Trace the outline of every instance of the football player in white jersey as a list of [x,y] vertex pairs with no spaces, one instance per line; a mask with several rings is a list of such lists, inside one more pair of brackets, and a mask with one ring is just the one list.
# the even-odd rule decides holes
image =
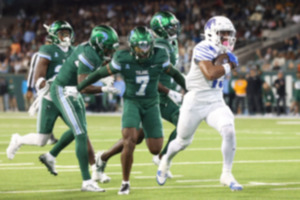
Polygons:
[[[186,78],[186,83],[188,91],[181,106],[179,120],[177,126],[177,138],[171,142],[166,153],[161,160],[156,176],[158,184],[163,185],[167,179],[166,173],[169,170],[171,161],[176,154],[187,147],[192,141],[195,132],[200,123],[205,120],[208,125],[216,129],[222,137],[223,170],[220,179],[221,184],[229,186],[231,190],[242,190],[243,188],[235,179],[231,173],[232,165],[235,153],[236,143],[234,121],[234,115],[224,101],[222,95],[222,83],[225,74],[227,74],[238,65],[238,61],[236,57],[232,52],[235,42],[235,35],[236,31],[232,23],[228,18],[221,16],[216,16],[207,21],[204,30],[205,36],[205,40],[199,43],[194,47],[191,68]],[[229,59],[229,63],[215,66],[212,61],[219,55],[227,52]]]

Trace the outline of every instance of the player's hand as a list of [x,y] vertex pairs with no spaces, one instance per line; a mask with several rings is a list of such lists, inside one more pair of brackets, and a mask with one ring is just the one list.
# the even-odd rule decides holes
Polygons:
[[112,86],[114,82],[114,77],[113,76],[109,76],[101,79],[99,80],[107,86]]
[[116,94],[120,94],[120,90],[119,90],[116,88],[108,86],[102,86],[102,92]]
[[229,52],[227,52],[227,56],[228,55],[231,66],[231,70],[232,69],[236,68],[239,64],[238,59],[233,53]]
[[182,94],[173,90],[169,90],[168,97],[176,104],[180,104],[182,102],[183,96]]
[[27,99],[31,99],[33,96],[33,92],[31,91],[27,91],[26,93],[26,97]]
[[64,93],[65,97],[67,97],[71,96],[75,98],[77,98],[77,97],[79,93],[76,87],[74,86],[68,86],[64,87]]

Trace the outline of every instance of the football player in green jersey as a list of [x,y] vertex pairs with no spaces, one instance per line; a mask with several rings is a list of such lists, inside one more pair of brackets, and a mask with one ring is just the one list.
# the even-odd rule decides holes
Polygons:
[[39,110],[37,118],[37,133],[31,133],[21,136],[17,133],[12,135],[10,144],[6,151],[8,159],[13,159],[18,149],[23,145],[27,145],[44,146],[53,136],[53,127],[59,115],[59,113],[54,104],[50,95],[49,88],[51,84],[66,58],[73,52],[73,48],[70,42],[74,40],[74,32],[69,22],[59,20],[52,23],[50,27],[44,25],[48,32],[47,40],[48,44],[41,46],[38,52],[33,55],[31,66],[35,69],[31,70],[32,82],[31,80],[33,86],[35,82],[35,87],[38,95],[37,99],[31,109],[32,115],[39,106]]
[[[176,16],[169,12],[164,11],[160,11],[155,14],[152,18],[150,24],[151,28],[155,34],[155,41],[154,46],[167,50],[171,62],[173,66],[177,66],[179,57],[178,52],[178,45],[177,38],[180,31],[180,23],[176,17]],[[179,115],[179,104],[182,100],[182,95],[174,90],[176,86],[171,76],[164,73],[160,75],[159,83],[160,107],[161,116],[166,120],[177,126],[177,123]],[[107,161],[113,156],[121,152],[123,147],[123,139],[120,139],[112,148],[104,152],[98,152],[96,155],[96,162],[100,169],[102,169],[101,173],[103,173],[106,166]],[[171,134],[167,143],[164,148],[159,155],[153,156],[153,162],[158,165],[161,157],[166,153],[169,144],[176,136],[176,128]],[[143,129],[140,129],[137,144],[141,143],[144,137]],[[172,175],[170,171],[168,171],[168,177],[172,179]]]
[[80,91],[88,85],[96,81],[101,78],[117,73],[122,73],[126,86],[124,97],[124,105],[122,119],[122,124],[123,146],[121,155],[121,159],[123,175],[123,180],[118,195],[129,194],[130,188],[129,178],[133,160],[133,153],[139,136],[138,132],[141,123],[143,128],[147,145],[150,152],[155,155],[159,153],[163,144],[163,138],[162,125],[160,117],[159,98],[158,89],[159,78],[162,73],[166,73],[173,77],[176,82],[185,89],[185,82],[184,78],[179,71],[172,67],[169,56],[166,50],[154,45],[154,39],[152,33],[148,28],[142,26],[136,28],[130,32],[128,39],[130,50],[120,50],[115,53],[112,61],[105,67],[98,70],[90,75],[76,87]]
[[[49,152],[40,156],[40,160],[48,169],[52,174],[57,175],[55,167],[55,158],[63,148],[75,139],[76,155],[78,159],[83,181],[81,191],[104,192],[105,190],[99,187],[97,183],[91,179],[88,166],[89,157],[88,154],[88,140],[87,133],[84,101],[81,95],[77,93],[76,86],[79,83],[89,74],[101,66],[108,60],[110,60],[112,55],[118,46],[118,36],[114,29],[109,26],[101,25],[95,27],[92,31],[89,41],[88,41],[77,46],[73,53],[69,56],[62,66],[60,71],[54,81],[51,85],[50,94],[59,113],[70,129],[64,133],[60,139]],[[85,88],[82,92],[85,93],[94,94],[104,92],[118,93],[119,91],[115,88],[107,86],[101,87],[91,85]]]

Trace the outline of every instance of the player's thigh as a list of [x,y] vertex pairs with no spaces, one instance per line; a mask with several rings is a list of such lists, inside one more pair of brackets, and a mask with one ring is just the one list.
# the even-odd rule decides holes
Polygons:
[[138,130],[140,126],[141,117],[140,116],[140,108],[138,104],[136,102],[125,99],[124,102],[122,118],[122,128],[135,128]]
[[185,97],[182,105],[180,109],[180,113],[178,122],[177,127],[177,137],[182,140],[192,140],[194,134],[201,122],[204,118],[206,112],[205,107],[201,106],[202,105],[193,98],[193,95],[195,94],[188,92]]
[[142,123],[145,137],[146,139],[149,138],[161,138],[163,137],[162,124],[160,113],[159,105],[157,104],[143,111],[142,119]]
[[169,99],[167,99],[164,104],[160,104],[160,110],[162,118],[170,122],[176,126],[178,126],[177,125],[179,114],[180,107],[172,101]]
[[212,105],[211,110],[212,110],[207,116],[206,120],[207,124],[215,129],[220,132],[222,127],[228,125],[233,125],[234,127],[234,116],[232,112],[228,106],[224,104],[217,104],[213,106]]
[[59,110],[63,118],[63,119],[72,130],[75,136],[83,133],[87,133],[86,124],[85,111],[85,107],[82,106],[82,97],[79,93],[78,97],[74,97],[70,96],[66,97],[63,92],[63,87],[55,85],[55,86],[51,87],[51,96],[53,101]]
[[43,134],[51,134],[53,130],[54,126],[55,123],[60,113],[58,109],[53,102],[43,98],[42,101],[41,106],[40,106],[37,118],[37,132]]

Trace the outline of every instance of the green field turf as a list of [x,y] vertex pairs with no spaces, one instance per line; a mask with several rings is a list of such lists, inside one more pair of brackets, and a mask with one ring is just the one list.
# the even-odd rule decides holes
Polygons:
[[[160,186],[156,183],[155,176],[157,168],[152,162],[152,156],[148,151],[144,142],[136,147],[131,177],[131,192],[129,196],[118,196],[117,193],[121,183],[121,176],[120,155],[113,157],[107,165],[106,172],[113,180],[109,183],[100,185],[108,191],[104,193],[85,193],[80,191],[82,181],[74,151],[74,143],[65,149],[57,159],[57,166],[58,176],[52,176],[38,160],[39,155],[48,151],[52,146],[37,147],[23,146],[18,152],[13,160],[8,160],[5,151],[10,140],[11,134],[17,132],[23,135],[30,132],[35,132],[35,118],[29,116],[25,113],[0,113],[0,199],[26,200],[81,199],[87,200],[92,199],[100,199],[104,200],[119,199],[159,200],[164,199],[176,200],[203,199],[217,199],[221,200],[228,199],[259,199],[263,200],[270,199],[295,200],[300,198],[300,119],[278,118],[236,118],[237,142],[237,150],[233,170],[234,177],[244,186],[244,190],[239,192],[231,192],[229,188],[219,185],[222,164],[221,147],[221,136],[214,130],[203,123],[198,129],[193,142],[187,149],[177,155],[174,160],[171,168],[174,178],[168,180],[164,186]],[[89,136],[96,150],[106,150],[121,137],[120,128],[120,116],[87,116]],[[61,121],[57,122],[54,133],[58,138],[67,127]],[[164,132],[167,137],[174,127],[168,123],[164,121]]]

